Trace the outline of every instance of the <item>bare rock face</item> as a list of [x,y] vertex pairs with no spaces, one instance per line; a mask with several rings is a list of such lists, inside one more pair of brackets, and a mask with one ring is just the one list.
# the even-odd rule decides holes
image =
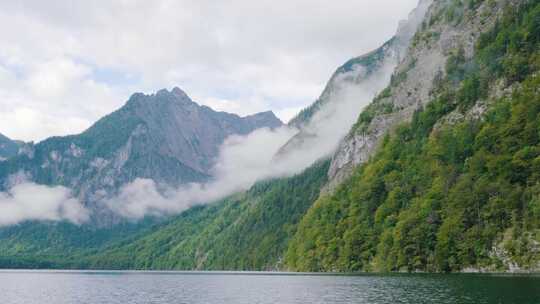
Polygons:
[[[464,22],[451,22],[446,20],[442,13],[453,1],[421,1],[417,10],[411,14],[410,19],[415,20],[424,20],[411,41],[405,56],[396,67],[391,83],[384,94],[379,95],[370,106],[372,117],[364,121],[360,120],[340,144],[336,153],[334,154],[328,174],[329,182],[326,190],[331,190],[348,177],[356,166],[365,162],[374,154],[383,136],[389,132],[399,124],[410,120],[415,111],[429,103],[437,78],[444,76],[446,63],[449,56],[458,49],[463,49],[465,57],[471,57],[474,51],[475,44],[481,33],[487,31],[492,27],[508,0],[484,1],[475,14],[464,12],[463,18]],[[407,26],[403,25],[402,29],[406,31]]]
[[[310,106],[302,111],[287,124],[298,129],[298,133],[289,140],[278,152],[276,158],[285,157],[296,150],[306,150],[319,149],[321,142],[328,146],[327,150],[330,154],[334,152],[340,140],[344,137],[357,118],[366,102],[372,98],[389,84],[392,72],[405,56],[411,39],[422,20],[432,0],[421,0],[417,8],[410,14],[408,19],[401,22],[395,36],[377,49],[364,55],[353,58],[337,69],[328,82],[320,97]],[[348,110],[339,112],[341,107]],[[333,132],[332,136],[328,136],[328,132]]]
[[213,164],[214,158],[218,156],[218,150],[225,138],[233,134],[245,135],[258,128],[266,127],[275,128],[282,124],[271,111],[244,117],[240,117],[236,115],[223,112],[217,112],[206,106],[200,106],[194,102],[179,88],[175,88],[170,92],[162,90],[153,95],[134,94],[126,105],[132,114],[141,120],[139,132],[141,136],[147,133],[152,134],[152,142],[160,154],[180,160],[185,165],[203,174],[208,174]]
[[122,186],[138,178],[152,179],[158,184],[173,186],[194,182],[204,182],[211,178],[211,169],[218,155],[220,146],[228,136],[235,134],[245,135],[259,128],[276,128],[283,124],[271,111],[244,117],[228,113],[215,111],[208,107],[196,104],[180,88],[175,88],[171,91],[161,90],[155,94],[147,95],[140,93],[133,94],[122,108],[102,118],[81,134],[61,137],[52,137],[37,144],[27,144],[20,148],[18,155],[0,163],[0,191],[10,187],[10,176],[23,173],[27,180],[40,184],[51,185],[60,185],[70,188],[89,208],[100,209],[94,204],[100,199],[116,192]]

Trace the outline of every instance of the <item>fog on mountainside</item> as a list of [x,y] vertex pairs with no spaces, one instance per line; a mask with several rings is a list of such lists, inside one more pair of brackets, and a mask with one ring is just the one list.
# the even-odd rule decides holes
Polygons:
[[115,212],[125,217],[137,219],[149,215],[158,215],[178,213],[194,205],[212,202],[230,194],[248,189],[257,181],[270,178],[288,176],[300,172],[320,159],[330,157],[340,141],[347,133],[356,120],[362,109],[388,84],[397,61],[392,57],[380,62],[375,72],[369,74],[365,66],[355,65],[348,71],[336,75],[332,80],[333,90],[328,99],[302,128],[302,132],[309,135],[302,138],[302,142],[287,149],[286,153],[279,151],[300,131],[293,126],[287,125],[273,130],[264,128],[255,131],[245,136],[234,135],[228,138],[221,148],[218,160],[212,171],[213,180],[207,183],[192,183],[175,188],[158,185],[151,179],[138,179],[122,188],[119,195],[105,201],[106,205]]
[[331,156],[340,142],[349,131],[365,106],[369,104],[378,93],[388,85],[394,69],[406,51],[410,41],[432,1],[428,0],[421,0],[418,7],[409,15],[408,20],[401,22],[395,37],[380,48],[373,52],[349,61],[334,74],[321,97],[311,108],[313,112],[302,122],[296,117],[288,125],[274,130],[260,129],[246,136],[231,136],[223,145],[217,162],[212,174],[213,180],[207,184],[193,183],[175,188],[168,187],[163,191],[156,190],[163,187],[148,179],[139,179],[123,187],[119,195],[105,202],[108,207],[125,217],[137,219],[149,215],[174,214],[182,211],[194,205],[208,203],[236,192],[246,190],[259,180],[287,176],[300,172],[318,160]]
[[[46,210],[44,220],[64,219],[79,224],[89,214],[99,213],[94,218],[108,217],[108,211],[125,218],[139,219],[149,215],[155,216],[176,214],[194,205],[210,203],[233,193],[246,190],[256,182],[265,179],[287,176],[300,172],[320,159],[330,157],[356,120],[360,112],[389,82],[394,69],[404,52],[430,1],[422,0],[418,8],[410,14],[409,20],[401,23],[395,37],[376,51],[350,61],[335,73],[309,117],[301,124],[291,124],[277,128],[260,128],[248,134],[244,132],[230,133],[221,146],[218,154],[203,150],[204,157],[192,150],[184,149],[200,145],[197,132],[208,137],[208,127],[196,121],[192,121],[201,131],[190,132],[185,120],[192,120],[214,111],[206,107],[197,107],[181,90],[175,89],[171,93],[161,90],[154,96],[170,100],[177,98],[188,107],[196,110],[185,110],[187,114],[175,114],[176,108],[162,102],[157,110],[137,100],[155,97],[135,94],[125,107],[99,121],[96,126],[89,129],[93,135],[92,141],[100,142],[101,138],[107,139],[111,132],[123,134],[122,139],[100,144],[118,146],[105,157],[98,153],[91,159],[86,159],[86,150],[95,150],[92,146],[85,146],[86,140],[74,144],[69,138],[57,138],[43,146],[42,164],[25,164],[29,166],[10,173],[3,186],[5,190],[0,198],[0,208],[4,208],[5,214],[18,213],[12,210],[13,202],[26,199],[20,197],[14,186],[36,187],[44,181],[57,180],[62,186],[40,189],[43,197],[55,197],[59,191],[63,193],[73,210],[79,210],[78,215],[62,211],[66,208],[64,199],[43,206]],[[30,147],[22,153],[29,160],[34,160],[35,147]],[[54,141],[59,141],[67,150],[64,154],[54,149]],[[40,218],[22,213],[18,221]],[[268,115],[262,115],[267,126],[274,127],[275,123],[267,119]],[[84,162],[89,162],[91,171],[76,173],[85,168]],[[115,130],[114,124],[123,124],[119,130]],[[182,134],[175,134],[173,127],[177,127]],[[34,171],[32,175],[26,172],[27,167]],[[41,176],[41,180],[35,180],[36,175]],[[14,176],[23,178],[12,181]],[[188,114],[192,111],[200,114]],[[130,170],[125,169],[130,164]]]
[[[90,219],[90,223],[102,226],[110,226],[123,220],[103,206],[103,201],[117,195],[120,188],[140,178],[149,179],[160,185],[172,187],[195,182],[202,183],[209,180],[222,144],[229,135],[246,135],[261,127],[275,128],[284,124],[270,111],[243,117],[225,112],[218,112],[194,102],[178,87],[171,91],[162,90],[150,95],[135,92],[123,107],[101,119],[81,134],[49,138],[36,144],[28,143],[21,146],[18,152],[0,162],[0,211],[2,215],[0,226],[18,223],[27,220],[67,220],[79,224],[85,219]],[[36,190],[42,203],[34,208],[40,208],[37,213],[27,209],[38,201],[35,196],[27,195],[19,189]],[[82,213],[66,212],[67,209],[80,211]]]

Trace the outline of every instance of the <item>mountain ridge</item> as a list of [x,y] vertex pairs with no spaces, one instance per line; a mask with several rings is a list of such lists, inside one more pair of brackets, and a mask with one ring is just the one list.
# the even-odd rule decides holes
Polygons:
[[[419,1],[428,10],[409,42],[405,56],[399,60],[386,86],[359,115],[330,160],[317,162],[302,172],[290,177],[282,177],[258,182],[249,189],[208,205],[194,207],[177,216],[129,234],[127,239],[109,236],[107,242],[79,245],[77,241],[87,235],[69,225],[76,236],[61,244],[19,237],[18,230],[0,236],[6,242],[0,242],[0,265],[42,265],[43,261],[52,263],[53,267],[114,269],[243,270],[265,270],[351,272],[534,272],[540,269],[540,147],[540,96],[539,92],[540,0],[483,0],[467,1],[441,0],[433,2]],[[407,33],[407,25],[402,23],[399,29]],[[355,66],[345,64],[344,71]]]
[[191,100],[187,94],[177,87],[169,91],[165,89],[149,95],[134,93],[125,104],[117,110],[103,117],[82,133],[74,135],[51,137],[36,144],[30,143],[25,145],[17,155],[0,163],[0,189],[9,189],[14,183],[22,180],[51,186],[60,185],[68,188],[86,205],[100,209],[94,204],[106,196],[114,195],[121,186],[138,178],[149,178],[173,187],[192,182],[203,182],[211,179],[211,169],[218,155],[220,146],[229,135],[245,135],[260,127],[277,128],[283,124],[272,112],[264,112],[244,117],[224,112],[217,112],[206,106],[200,106]]

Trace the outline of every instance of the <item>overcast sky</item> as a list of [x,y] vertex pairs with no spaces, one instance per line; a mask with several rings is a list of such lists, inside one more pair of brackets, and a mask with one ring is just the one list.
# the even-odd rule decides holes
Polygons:
[[417,0],[341,0],[337,1],[301,0],[226,0],[202,0],[186,1],[160,0],[71,1],[49,0],[19,1],[0,0],[0,132],[14,139],[38,141],[52,135],[63,135],[81,132],[100,117],[122,106],[133,92],[151,93],[161,88],[180,87],[197,102],[221,110],[244,115],[272,109],[284,122],[316,99],[334,70],[348,59],[374,49],[392,36],[398,24],[416,6]]

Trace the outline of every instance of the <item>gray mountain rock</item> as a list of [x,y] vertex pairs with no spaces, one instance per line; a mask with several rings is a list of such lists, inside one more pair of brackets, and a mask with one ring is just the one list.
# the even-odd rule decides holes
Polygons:
[[[348,107],[352,117],[351,122],[341,134],[335,134],[338,141],[343,138],[362,110],[362,105],[366,103],[366,98],[372,98],[389,84],[392,72],[406,56],[411,40],[424,17],[427,10],[431,4],[433,0],[421,0],[418,5],[409,15],[407,20],[401,21],[394,37],[375,50],[364,55],[353,58],[337,69],[328,82],[320,97],[311,105],[303,110],[287,124],[300,130],[295,136],[294,136],[278,151],[277,158],[283,157],[297,149],[314,149],[319,146],[321,140],[329,141],[329,138],[321,138],[321,134],[326,132],[333,127],[334,120],[325,118],[334,115],[341,115],[343,119],[347,119],[348,115],[336,114],[338,107]],[[350,96],[350,92],[356,90],[356,105],[345,104]],[[369,97],[365,96],[367,92],[372,94]]]
[[[406,55],[400,62],[395,71],[390,85],[386,90],[386,94],[382,94],[375,100],[342,142],[333,157],[329,171],[329,184],[326,190],[331,190],[349,176],[356,166],[368,160],[375,152],[384,135],[401,123],[410,121],[415,111],[426,105],[431,100],[431,95],[438,78],[444,77],[446,61],[452,53],[461,48],[467,58],[473,55],[475,44],[481,33],[490,29],[502,11],[507,1],[491,1],[482,3],[474,16],[469,16],[465,26],[457,27],[453,24],[448,22],[430,25],[430,20],[437,20],[453,1],[436,1],[422,0],[418,8],[428,8],[424,18],[425,22],[418,30],[412,39]],[[422,11],[417,9],[413,14],[417,14]]]
[[18,155],[0,163],[0,190],[9,188],[14,182],[19,182],[24,179],[40,184],[66,186],[90,208],[98,209],[94,203],[104,197],[115,193],[122,186],[138,178],[146,178],[154,180],[158,184],[173,186],[194,182],[203,182],[211,179],[211,169],[218,155],[220,146],[228,136],[235,134],[245,135],[259,128],[276,128],[283,124],[271,111],[244,117],[223,112],[218,112],[194,102],[179,88],[175,88],[171,91],[162,90],[150,95],[136,93],[131,96],[125,105],[118,110],[102,118],[81,134],[61,137],[52,137],[36,144],[26,144],[19,150]]

